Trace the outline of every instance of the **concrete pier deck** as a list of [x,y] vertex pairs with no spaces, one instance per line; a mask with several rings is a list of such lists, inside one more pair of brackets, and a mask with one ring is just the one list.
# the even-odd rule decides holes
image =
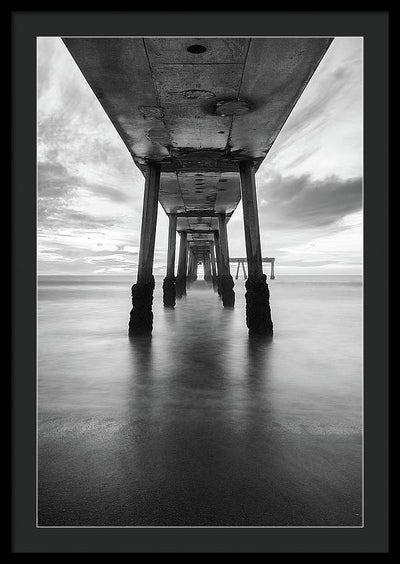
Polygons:
[[137,166],[145,173],[148,162],[161,164],[159,200],[166,213],[178,214],[177,230],[191,232],[194,242],[205,233],[217,229],[217,213],[224,213],[228,221],[241,199],[239,162],[251,160],[256,171],[267,154],[297,101],[331,43],[332,38],[226,38],[204,37],[158,38],[80,38],[68,37],[63,40],[125,144]]

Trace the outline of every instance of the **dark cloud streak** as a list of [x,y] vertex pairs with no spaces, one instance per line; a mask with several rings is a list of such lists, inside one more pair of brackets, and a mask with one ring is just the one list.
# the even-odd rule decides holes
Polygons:
[[79,211],[73,208],[72,200],[83,191],[87,191],[97,197],[103,198],[111,202],[124,203],[128,202],[129,198],[125,193],[107,185],[96,183],[90,183],[80,176],[70,173],[67,168],[59,162],[38,162],[38,217],[41,229],[45,229],[49,227],[85,227],[92,228],[113,227],[117,220],[113,217],[102,217]]
[[272,227],[282,227],[286,229],[297,228],[310,228],[328,226],[335,223],[350,214],[359,211],[362,206],[362,178],[344,180],[334,176],[329,177],[322,180],[312,180],[309,175],[283,177],[276,174],[271,180],[259,186],[260,210],[261,220]]

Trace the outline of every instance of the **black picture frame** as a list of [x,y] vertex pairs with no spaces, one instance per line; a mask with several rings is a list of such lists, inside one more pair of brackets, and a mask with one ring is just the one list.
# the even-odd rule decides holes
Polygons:
[[[12,312],[13,316],[12,383],[12,552],[17,553],[388,553],[388,192],[388,39],[389,13],[384,11],[328,12],[306,11],[292,12],[242,11],[186,12],[12,11],[12,36]],[[80,529],[36,528],[36,181],[36,37],[63,35],[141,35],[320,36],[362,36],[364,40],[364,300],[364,494],[365,523],[363,528],[200,528]]]

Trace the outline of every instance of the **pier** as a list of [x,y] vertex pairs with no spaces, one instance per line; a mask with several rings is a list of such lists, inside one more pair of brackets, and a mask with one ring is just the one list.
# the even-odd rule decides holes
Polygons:
[[[250,335],[273,334],[268,281],[263,271],[263,262],[271,262],[271,279],[274,279],[274,259],[262,258],[262,253],[257,204],[256,173],[332,41],[328,38],[81,38],[70,37],[62,39],[145,178],[137,280],[132,289],[132,309],[130,313],[129,332],[130,336],[151,334],[153,326],[152,306],[154,287],[153,264],[158,202],[169,218],[167,265],[163,287],[163,302],[165,307],[173,309],[196,278],[199,261],[203,264],[205,281],[218,291],[223,307],[232,308],[235,304],[234,282],[230,270],[230,263],[238,261],[237,280],[240,264],[246,277],[246,322]],[[246,251],[246,259],[230,259],[227,224],[242,200]],[[175,271],[175,250],[179,239],[178,265]],[[244,261],[248,268],[248,276],[244,269]]]
[[[247,279],[247,274],[245,264],[247,262],[247,258],[243,257],[241,258],[230,258],[230,263],[237,263],[237,268],[235,278],[237,280],[239,276],[240,267],[242,267],[243,276],[246,281]],[[273,280],[275,279],[275,257],[266,257],[262,259],[262,263],[271,263],[270,275],[270,279]]]

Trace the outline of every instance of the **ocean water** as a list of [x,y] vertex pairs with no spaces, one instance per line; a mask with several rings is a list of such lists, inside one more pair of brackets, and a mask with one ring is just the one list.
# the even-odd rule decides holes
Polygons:
[[224,309],[216,293],[201,282],[195,283],[173,310],[162,308],[162,278],[157,278],[154,299],[154,328],[152,338],[128,340],[131,278],[112,276],[40,276],[38,287],[38,525],[45,526],[360,526],[362,522],[362,281],[360,276],[279,276],[269,282],[274,330],[273,339],[249,339],[245,319],[244,279],[235,280],[236,304],[234,310]]

